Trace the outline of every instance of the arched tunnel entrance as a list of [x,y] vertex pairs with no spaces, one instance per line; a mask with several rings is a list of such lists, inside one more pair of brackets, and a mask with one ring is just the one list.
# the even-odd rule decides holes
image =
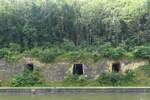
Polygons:
[[73,67],[73,75],[83,75],[84,71],[83,70],[83,64],[74,64]]
[[32,71],[34,70],[34,66],[33,63],[28,63],[27,65],[26,63],[26,68],[27,70]]
[[121,66],[120,62],[116,62],[112,64],[112,72],[120,72],[121,68]]

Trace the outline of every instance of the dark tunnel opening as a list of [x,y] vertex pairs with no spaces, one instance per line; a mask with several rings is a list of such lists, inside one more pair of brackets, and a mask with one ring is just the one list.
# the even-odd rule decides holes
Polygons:
[[26,63],[26,68],[27,70],[32,71],[34,70],[34,66],[33,63],[28,63],[27,65]]
[[115,63],[113,63],[112,66],[112,71],[115,72],[119,72],[121,68],[121,66],[119,62]]
[[73,67],[73,75],[83,75],[83,64],[74,64]]

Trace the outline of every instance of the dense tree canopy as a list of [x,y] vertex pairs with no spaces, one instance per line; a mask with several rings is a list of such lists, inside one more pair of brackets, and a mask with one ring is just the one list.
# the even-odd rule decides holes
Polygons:
[[46,47],[54,44],[57,45],[64,42],[64,40],[68,40],[73,42],[77,46],[83,44],[87,45],[91,45],[107,42],[111,42],[115,46],[122,44],[134,46],[139,45],[148,44],[150,41],[150,5],[149,7],[150,1],[148,0],[0,0],[0,48],[7,47],[11,46],[13,44],[17,45],[23,48],[30,48],[39,46]]

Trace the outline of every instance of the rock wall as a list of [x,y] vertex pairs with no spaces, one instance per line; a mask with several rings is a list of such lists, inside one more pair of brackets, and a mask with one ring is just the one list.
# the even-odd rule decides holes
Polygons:
[[50,64],[42,68],[42,73],[46,80],[49,81],[57,81],[58,82],[59,81],[63,81],[66,75],[69,68],[69,65],[71,64],[67,63],[58,63],[56,64]]
[[[148,61],[146,60],[121,60],[117,61],[106,59],[101,59],[97,62],[95,63],[94,61],[82,62],[73,62],[75,63],[64,62],[49,64],[42,63],[35,59],[33,59],[34,68],[38,68],[40,69],[40,73],[44,76],[45,80],[49,82],[56,82],[63,81],[66,75],[70,72],[72,73],[73,68],[73,64],[82,63],[83,65],[84,70],[84,74],[87,78],[88,79],[93,79],[97,77],[100,73],[108,71],[109,72],[113,71],[112,70],[112,64],[115,62],[119,62],[121,66],[121,72],[125,72],[128,69],[134,69],[140,66],[142,66],[148,64]],[[8,80],[12,78],[12,76],[17,75],[15,74],[21,73],[24,69],[25,63],[26,65],[26,60],[24,59],[16,63],[11,64],[7,62],[4,60],[0,60],[0,80]]]
[[120,63],[120,67],[121,67],[120,71],[122,72],[126,72],[125,71],[130,69],[133,70],[139,67],[140,66],[146,65],[150,63],[149,62],[148,60],[138,59],[134,60],[136,59],[132,60],[128,60],[124,59],[122,60],[116,60],[118,61],[112,60],[108,60],[107,63],[108,69],[111,73],[112,71],[112,64],[116,62]]
[[15,63],[11,64],[7,62],[4,60],[0,60],[0,80],[10,80],[8,79],[13,78],[11,77],[21,72],[22,70],[23,72],[23,68],[21,64],[17,63]]

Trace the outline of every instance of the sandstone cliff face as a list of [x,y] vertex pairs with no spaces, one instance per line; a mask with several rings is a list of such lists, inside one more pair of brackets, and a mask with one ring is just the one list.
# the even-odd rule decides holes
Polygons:
[[[68,62],[52,63],[50,64],[42,63],[39,61],[35,59],[32,59],[32,63],[34,64],[34,69],[38,68],[39,70],[40,68],[40,72],[43,76],[47,82],[58,82],[63,81],[65,77],[68,73],[72,73],[73,69],[73,64],[79,64],[77,63],[83,64],[83,76],[84,74],[87,79],[95,79],[100,73],[105,72],[111,72],[113,68],[112,69],[113,64],[117,62],[118,63],[120,67],[119,71],[123,73],[124,72],[129,69],[134,69],[140,66],[142,66],[148,64],[148,61],[146,60],[138,60],[140,59],[134,60],[118,60],[118,61],[106,59],[101,59],[97,62],[92,61],[84,62],[72,62],[74,63]],[[8,80],[12,78],[15,75],[22,72],[24,69],[25,64],[26,66],[26,60],[29,58],[25,58],[17,62],[13,63],[9,63],[4,60],[1,59],[0,62],[0,80]]]
[[14,63],[12,64],[11,62],[11,64],[7,62],[4,60],[0,60],[0,80],[8,80],[12,78],[12,76],[13,76],[21,72],[22,70],[23,72],[23,68],[21,64],[19,63]]
[[120,64],[120,72],[124,73],[125,71],[131,69],[129,70],[133,70],[139,67],[140,66],[146,65],[149,64],[148,60],[137,59],[135,60],[129,60],[123,59],[125,60],[119,60],[117,61],[111,60],[107,62],[108,69],[111,73],[112,69],[112,67],[115,62],[116,64],[116,62]]

